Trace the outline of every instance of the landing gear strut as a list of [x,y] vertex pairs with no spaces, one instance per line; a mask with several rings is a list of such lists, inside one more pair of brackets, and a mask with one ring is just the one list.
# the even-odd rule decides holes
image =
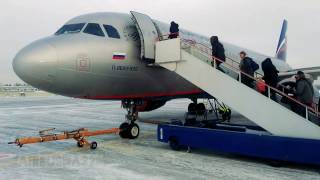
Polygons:
[[139,101],[133,100],[125,100],[123,101],[122,102],[122,107],[126,109],[128,113],[127,112],[126,118],[126,122],[122,123],[120,126],[120,132],[119,134],[121,138],[127,139],[134,139],[138,138],[139,134],[140,134],[140,130],[139,126],[135,122],[138,118],[137,104],[138,105],[139,105]]

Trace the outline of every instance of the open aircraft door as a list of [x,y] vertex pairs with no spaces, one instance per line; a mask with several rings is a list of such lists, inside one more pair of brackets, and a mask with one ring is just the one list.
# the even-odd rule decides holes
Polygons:
[[155,58],[155,44],[157,40],[158,36],[158,33],[154,23],[153,22],[151,18],[147,15],[140,13],[132,11],[131,12],[132,16],[139,33],[141,42],[141,58],[145,60],[152,60],[152,62]]

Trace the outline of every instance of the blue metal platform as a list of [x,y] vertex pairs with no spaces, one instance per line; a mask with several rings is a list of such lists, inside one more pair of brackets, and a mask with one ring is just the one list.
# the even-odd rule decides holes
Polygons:
[[200,148],[212,150],[224,153],[236,154],[272,160],[307,164],[320,165],[320,140],[303,139],[274,136],[259,127],[233,124],[214,124],[210,126],[210,128],[186,126],[178,123],[174,124],[162,124],[158,125],[158,141],[171,144],[169,145],[176,150],[182,147]]

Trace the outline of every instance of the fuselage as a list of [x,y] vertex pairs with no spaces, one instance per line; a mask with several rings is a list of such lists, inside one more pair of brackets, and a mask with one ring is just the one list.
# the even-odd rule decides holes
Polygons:
[[[112,100],[119,99],[166,99],[198,97],[209,97],[206,93],[181,77],[172,72],[162,68],[150,68],[146,64],[140,57],[141,45],[140,37],[133,20],[129,14],[111,13],[96,13],[77,17],[67,22],[66,25],[78,25],[66,28],[71,28],[71,30],[63,32],[65,26],[54,35],[48,37],[34,42],[27,46],[18,53],[13,62],[13,68],[16,73],[21,79],[35,87],[57,94],[79,98]],[[270,57],[227,43],[223,43],[225,48],[227,57],[236,61],[240,61],[238,55],[240,51],[245,50],[247,54],[260,64],[265,58]],[[181,30],[180,34],[183,38],[197,41],[209,46],[209,38],[186,30]],[[169,25],[153,19],[159,34],[164,35],[169,33]],[[286,71],[291,68],[283,61],[273,58],[273,62],[280,71]],[[100,31],[94,30],[94,27],[102,29]],[[92,28],[88,28],[89,24]],[[118,31],[118,35],[114,31]]]

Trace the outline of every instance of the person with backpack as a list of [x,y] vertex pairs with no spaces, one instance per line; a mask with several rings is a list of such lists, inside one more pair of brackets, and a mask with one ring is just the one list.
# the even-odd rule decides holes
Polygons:
[[[314,90],[311,82],[307,79],[306,79],[305,75],[302,71],[298,71],[296,77],[295,75],[296,81],[296,86],[294,91],[294,95],[297,100],[303,104],[304,104],[307,106],[312,107],[313,102]],[[296,113],[304,117],[306,116],[306,109],[302,105],[295,103],[295,105],[293,109]]]
[[[262,69],[262,70],[264,73],[264,75],[262,79],[264,80],[266,84],[274,88],[277,88],[278,82],[278,74],[279,72],[273,64],[270,58],[268,58],[264,60],[261,65]],[[271,99],[276,100],[276,93],[275,91],[271,89],[270,91],[270,95]],[[268,96],[268,91],[265,91],[265,95]]]
[[252,60],[252,58],[248,57],[247,56],[246,52],[242,51],[241,50],[240,55],[241,61],[239,66],[241,73],[241,79],[240,77],[241,82],[251,88],[254,88],[253,82],[254,82],[253,76],[254,78],[254,72],[259,69],[259,65]]
[[[220,42],[217,36],[213,36],[210,38],[210,42],[212,46],[212,52],[213,60],[215,61],[216,65],[216,69],[217,69],[224,73],[223,69],[220,66],[220,65],[223,61],[224,63],[226,59],[224,46]],[[218,60],[215,59],[217,58]]]

